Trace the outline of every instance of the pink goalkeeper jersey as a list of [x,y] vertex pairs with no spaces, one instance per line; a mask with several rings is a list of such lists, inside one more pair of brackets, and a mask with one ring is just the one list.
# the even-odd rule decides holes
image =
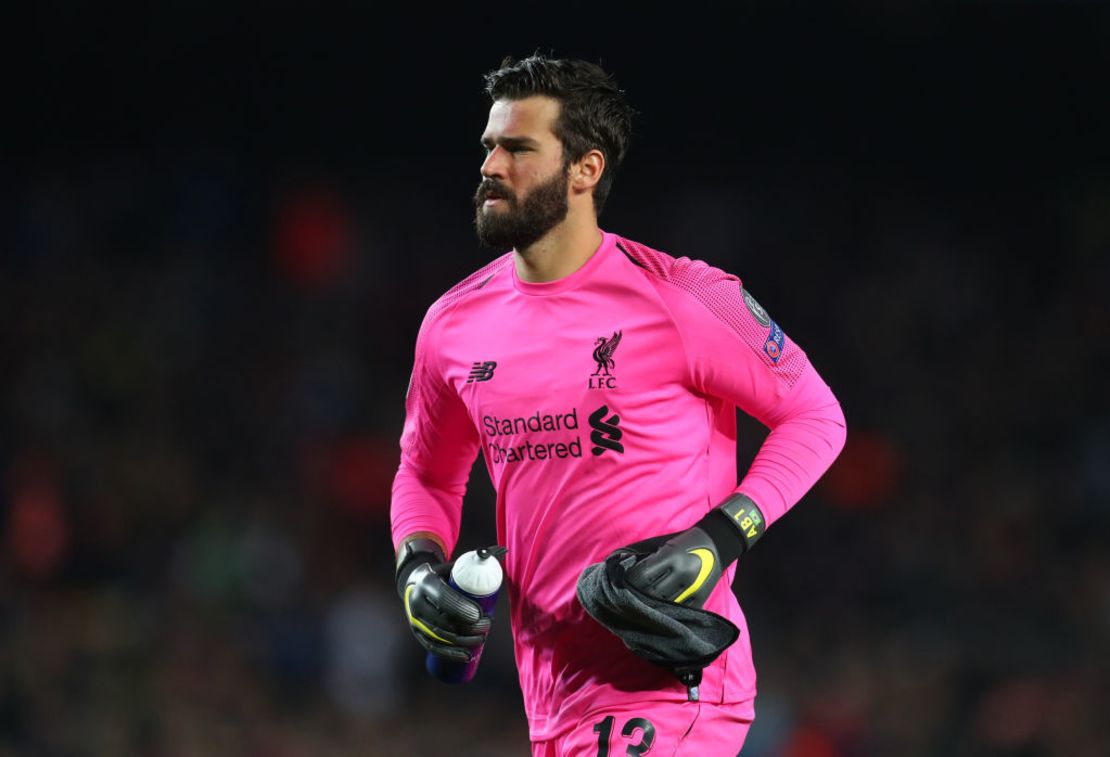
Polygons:
[[[685,701],[688,692],[671,674],[632,655],[619,640],[589,617],[577,600],[574,587],[582,570],[624,544],[689,527],[736,489],[759,504],[770,526],[822,476],[843,446],[845,427],[840,405],[800,349],[743,288],[739,279],[699,261],[672,257],[606,232],[598,250],[578,271],[559,281],[536,284],[519,280],[509,252],[448,291],[428,311],[418,336],[392,504],[394,546],[415,531],[433,532],[454,549],[469,470],[480,447],[497,494],[497,538],[509,548],[505,560],[516,659],[533,741],[558,737],[593,709],[636,702]],[[751,702],[756,680],[745,619],[730,586],[736,569],[729,568],[704,607],[731,619],[742,631],[738,641],[705,670],[700,691],[702,702]],[[738,487],[736,470],[736,406],[772,429]]]

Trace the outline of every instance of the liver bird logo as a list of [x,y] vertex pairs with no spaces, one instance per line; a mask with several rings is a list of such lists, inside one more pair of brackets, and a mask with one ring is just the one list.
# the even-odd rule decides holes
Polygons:
[[609,376],[611,369],[615,368],[615,362],[612,356],[616,350],[622,338],[622,331],[617,330],[610,338],[600,337],[596,340],[596,345],[593,351],[593,358],[597,364],[597,369],[591,376],[597,376],[602,375]]

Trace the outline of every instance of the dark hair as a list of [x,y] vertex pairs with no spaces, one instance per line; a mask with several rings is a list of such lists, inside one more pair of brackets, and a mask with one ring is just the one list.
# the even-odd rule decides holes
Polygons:
[[578,160],[591,150],[599,149],[605,157],[606,166],[594,192],[595,211],[600,214],[608,196],[616,170],[625,156],[630,141],[633,110],[609,74],[598,65],[581,60],[549,58],[536,54],[517,62],[511,57],[504,58],[499,68],[485,75],[486,91],[493,100],[519,100],[535,95],[545,95],[560,101],[560,112],[552,130],[563,146],[565,167]]

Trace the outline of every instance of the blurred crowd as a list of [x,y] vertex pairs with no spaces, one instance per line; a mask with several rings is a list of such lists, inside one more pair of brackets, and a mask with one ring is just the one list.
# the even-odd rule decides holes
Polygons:
[[[362,190],[319,176],[261,183],[233,161],[204,156],[155,168],[127,156],[37,174],[9,209],[0,275],[3,422],[0,501],[0,755],[414,755],[440,753],[445,733],[467,755],[522,755],[527,737],[504,616],[474,684],[462,692],[430,680],[405,626],[391,582],[388,504],[413,339],[424,309],[441,291],[487,257],[469,237],[466,197],[443,210],[459,228],[396,222],[398,208],[370,201]],[[679,254],[693,254],[739,274],[806,350],[841,398],[852,429],[844,454],[819,486],[745,559],[735,586],[750,620],[762,686],[747,755],[785,757],[946,754],[1095,757],[1110,741],[1103,709],[1110,696],[1109,413],[1097,364],[1109,364],[1110,310],[1101,289],[1110,278],[1110,193],[1066,198],[1047,221],[1026,218],[1021,196],[943,209],[881,184],[827,177],[806,190],[797,176],[752,189],[706,182],[678,204],[619,182],[612,228]],[[472,547],[493,540],[493,497],[480,463],[474,472],[461,545]],[[764,430],[743,418],[740,463],[753,456]],[[835,182],[841,199],[821,204]]]

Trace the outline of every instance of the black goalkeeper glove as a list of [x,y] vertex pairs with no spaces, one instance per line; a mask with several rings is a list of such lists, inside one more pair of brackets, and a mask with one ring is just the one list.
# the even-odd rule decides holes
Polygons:
[[702,607],[726,568],[756,542],[766,529],[762,513],[751,499],[741,494],[734,494],[690,528],[669,537],[656,549],[627,570],[625,577],[628,583],[646,594],[656,598],[698,608]]
[[440,546],[430,539],[418,538],[405,542],[398,556],[396,577],[398,589],[410,627],[417,641],[427,650],[448,660],[463,663],[469,662],[473,655],[473,650],[482,646],[491,627],[491,619],[483,614],[478,604],[448,584],[448,579],[454,562],[446,562]]

